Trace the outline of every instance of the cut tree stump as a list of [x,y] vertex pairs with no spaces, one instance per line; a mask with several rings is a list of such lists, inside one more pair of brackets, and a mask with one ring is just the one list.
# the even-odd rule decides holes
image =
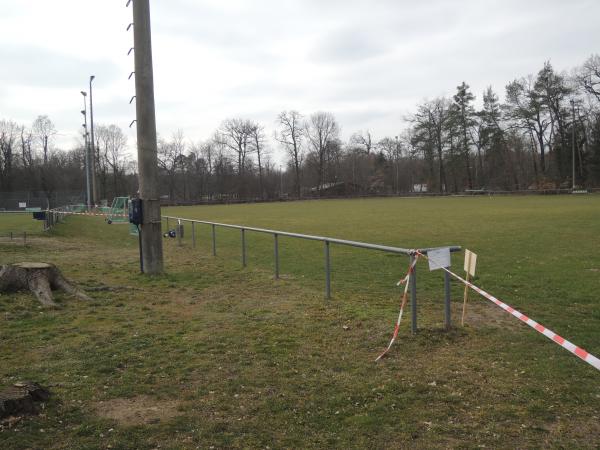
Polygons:
[[39,410],[36,402],[44,402],[48,400],[50,396],[50,392],[38,384],[33,382],[24,382],[14,384],[13,386],[0,391],[0,419],[10,416],[17,416],[23,414],[37,414]]
[[64,277],[58,268],[53,264],[34,262],[24,262],[0,266],[0,292],[14,292],[22,290],[30,290],[45,307],[59,307],[54,301],[52,295],[52,290],[62,290],[67,293],[73,295],[81,300],[89,301],[93,300],[67,280]]

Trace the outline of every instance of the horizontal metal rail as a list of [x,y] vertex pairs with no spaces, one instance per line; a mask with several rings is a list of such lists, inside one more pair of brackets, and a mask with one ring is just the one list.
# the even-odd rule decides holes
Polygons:
[[[229,224],[169,216],[161,216],[168,221],[171,220],[192,223],[204,224],[213,226],[247,231],[251,231],[268,234],[302,239],[311,240],[361,248],[381,251],[398,254],[411,255],[415,253],[417,249],[412,249],[389,246],[335,238],[321,236],[296,233],[267,229]],[[438,247],[434,248],[418,248],[420,252],[425,254],[429,251],[441,248]],[[451,252],[457,252],[462,250],[460,246],[448,246]]]
[[29,211],[19,210],[0,210],[0,214],[32,214],[33,212],[46,211],[44,210]]

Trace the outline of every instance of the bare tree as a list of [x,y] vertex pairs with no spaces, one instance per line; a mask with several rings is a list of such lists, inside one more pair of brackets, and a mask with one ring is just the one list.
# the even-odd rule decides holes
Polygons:
[[195,190],[197,198],[201,199],[207,196],[212,198],[212,182],[213,164],[214,142],[210,140],[205,142],[201,141],[193,145],[190,149],[188,156],[188,165],[187,169],[191,172],[193,179],[193,186]]
[[51,142],[52,137],[56,134],[56,130],[54,125],[47,115],[40,115],[34,120],[32,127],[33,132],[42,148],[44,164],[48,164],[48,153]]
[[397,136],[394,138],[386,137],[380,140],[377,145],[379,151],[383,153],[390,164],[394,185],[393,187],[396,194],[399,194],[399,166],[402,155],[402,146],[401,146]]
[[318,189],[321,191],[326,176],[325,172],[326,164],[328,160],[328,149],[336,148],[331,144],[338,140],[340,129],[338,124],[332,113],[326,112],[317,112],[311,115],[305,126],[305,134],[314,154],[317,164],[317,169]]
[[10,191],[12,187],[13,171],[13,163],[15,147],[15,143],[18,135],[19,127],[15,122],[3,120],[0,123],[0,186],[3,190]]
[[252,143],[251,135],[254,125],[251,121],[246,119],[235,118],[225,120],[222,124],[215,137],[217,141],[233,153],[237,160],[238,189],[238,195],[242,198],[246,193],[246,171],[248,163],[248,157],[254,150]]
[[294,190],[298,198],[301,197],[301,181],[300,177],[303,158],[302,145],[302,139],[304,134],[303,117],[299,112],[293,110],[281,112],[278,116],[277,122],[281,128],[275,134],[275,139],[283,145],[291,159],[294,170]]
[[372,137],[370,131],[366,130],[367,131],[360,131],[352,135],[350,139],[350,145],[354,146],[359,147],[364,150],[364,152],[368,155],[370,154],[373,147]]
[[184,136],[182,131],[179,130],[173,134],[170,141],[166,141],[163,139],[159,139],[158,144],[158,158],[159,168],[163,170],[167,175],[169,195],[169,199],[173,200],[175,195],[176,180],[178,169],[182,168],[185,149]]
[[249,132],[251,141],[251,145],[253,148],[253,152],[256,153],[259,172],[259,185],[260,197],[264,198],[266,194],[264,187],[263,178],[263,165],[264,161],[260,158],[264,158],[266,150],[266,137],[264,131],[264,127],[256,123],[250,122],[251,126]]
[[99,163],[107,165],[111,169],[113,177],[113,185],[114,195],[119,195],[119,178],[121,173],[124,172],[125,162],[125,153],[127,142],[127,138],[120,127],[113,124],[107,126],[101,125],[97,127],[96,135],[97,134],[99,143],[98,147],[101,152]]
[[250,142],[250,135],[254,126],[251,121],[237,118],[225,120],[218,132],[217,139],[234,153],[237,158],[237,170],[239,176],[243,176],[246,168],[247,158],[252,149]]
[[32,149],[33,135],[30,129],[26,129],[25,126],[21,126],[20,138],[21,146],[21,160],[24,167],[33,167],[34,155]]
[[600,102],[600,55],[594,54],[576,71],[576,80],[581,87],[588,93],[594,96]]

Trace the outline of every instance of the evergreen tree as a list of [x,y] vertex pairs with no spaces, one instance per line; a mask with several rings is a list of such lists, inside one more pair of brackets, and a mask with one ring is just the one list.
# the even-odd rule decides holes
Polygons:
[[475,115],[475,111],[472,103],[476,97],[469,91],[469,87],[464,81],[461,85],[457,86],[457,93],[453,96],[454,103],[452,109],[452,113],[460,130],[460,135],[461,143],[460,147],[462,155],[464,159],[468,185],[469,189],[473,189],[473,182],[470,163],[470,151],[469,130],[476,123],[474,119]]

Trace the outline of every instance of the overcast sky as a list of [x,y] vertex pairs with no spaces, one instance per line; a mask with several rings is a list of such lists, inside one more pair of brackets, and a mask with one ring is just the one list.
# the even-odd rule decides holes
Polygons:
[[[341,124],[344,139],[356,131],[370,129],[376,139],[397,134],[405,126],[402,120],[422,99],[451,94],[464,79],[478,98],[489,84],[503,97],[504,86],[514,78],[536,73],[548,59],[557,70],[570,70],[600,50],[600,0],[364,0],[151,0],[157,129],[166,138],[179,128],[191,142],[208,138],[225,118],[240,117],[260,121],[271,135],[278,112],[293,108],[306,115],[319,110],[333,112]],[[73,148],[81,128],[82,90],[88,90],[89,75],[94,74],[94,123],[115,124],[125,129],[133,146],[135,133],[127,127],[135,115],[135,106],[127,104],[134,93],[134,82],[127,77],[133,69],[133,55],[126,56],[134,38],[126,29],[133,13],[123,0],[0,0],[0,117],[28,125],[41,113],[49,116],[59,131],[55,144],[64,148]]]

